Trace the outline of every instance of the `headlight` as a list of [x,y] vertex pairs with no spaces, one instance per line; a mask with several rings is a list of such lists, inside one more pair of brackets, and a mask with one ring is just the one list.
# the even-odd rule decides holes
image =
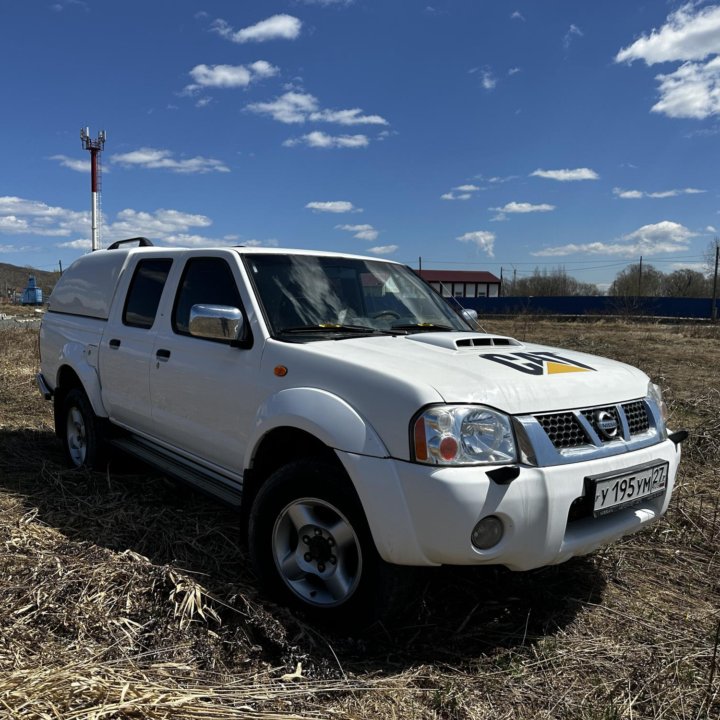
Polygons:
[[656,384],[650,382],[648,386],[647,397],[650,401],[656,405],[659,411],[662,425],[663,426],[658,428],[659,432],[664,436],[666,435],[666,428],[669,412],[663,397],[662,389]]
[[516,462],[516,448],[510,419],[507,415],[485,407],[463,405],[459,406],[435,406],[427,409],[415,419],[412,434],[414,446],[413,455],[417,462],[429,464],[454,466],[458,465],[510,463]]

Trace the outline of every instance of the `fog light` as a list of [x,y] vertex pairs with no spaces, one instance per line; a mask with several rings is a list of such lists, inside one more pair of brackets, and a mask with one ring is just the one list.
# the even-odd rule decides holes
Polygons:
[[489,549],[499,543],[503,535],[503,523],[497,516],[489,516],[479,521],[474,528],[471,537],[472,544],[477,548],[483,550]]

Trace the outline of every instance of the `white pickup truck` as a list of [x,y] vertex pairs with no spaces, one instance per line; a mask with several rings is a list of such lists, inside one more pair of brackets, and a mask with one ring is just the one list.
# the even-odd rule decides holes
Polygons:
[[71,466],[103,468],[112,445],[247,511],[248,543],[254,569],[270,593],[328,620],[359,617],[387,601],[398,566],[502,564],[515,571],[535,568],[584,554],[651,523],[666,512],[686,432],[669,433],[661,391],[637,368],[591,355],[531,344],[477,331],[405,265],[338,253],[241,247],[194,250],[159,248],[140,238],[138,248],[124,241],[78,259],[64,274],[52,294],[40,333],[41,369],[37,382],[46,399],[53,398],[56,430]]

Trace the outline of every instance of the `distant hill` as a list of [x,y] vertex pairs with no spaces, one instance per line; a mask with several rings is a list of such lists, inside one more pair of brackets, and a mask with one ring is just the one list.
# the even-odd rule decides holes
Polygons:
[[27,287],[29,275],[33,275],[36,279],[36,285],[42,289],[43,293],[43,298],[46,300],[60,276],[60,272],[51,272],[39,270],[29,267],[21,267],[5,263],[0,263],[0,296],[4,301],[8,296],[8,291],[14,291],[21,292]]

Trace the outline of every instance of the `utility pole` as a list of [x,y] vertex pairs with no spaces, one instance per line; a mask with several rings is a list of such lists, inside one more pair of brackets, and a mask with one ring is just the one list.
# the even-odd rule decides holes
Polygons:
[[422,258],[420,255],[418,259],[419,261],[419,272],[422,273]]
[[720,242],[716,236],[715,241],[715,264],[714,271],[713,292],[711,310],[711,318],[714,323],[717,319],[717,308],[716,304],[717,298],[718,274],[718,265],[720,257]]
[[639,267],[638,288],[638,296],[639,298],[642,294],[642,265],[643,259],[641,255],[640,257]]
[[100,182],[100,162],[99,153],[103,150],[106,138],[106,134],[104,130],[100,131],[96,139],[92,139],[89,134],[89,128],[81,128],[80,136],[84,148],[90,151],[91,159],[91,250],[95,251],[99,249],[98,227],[98,198]]

